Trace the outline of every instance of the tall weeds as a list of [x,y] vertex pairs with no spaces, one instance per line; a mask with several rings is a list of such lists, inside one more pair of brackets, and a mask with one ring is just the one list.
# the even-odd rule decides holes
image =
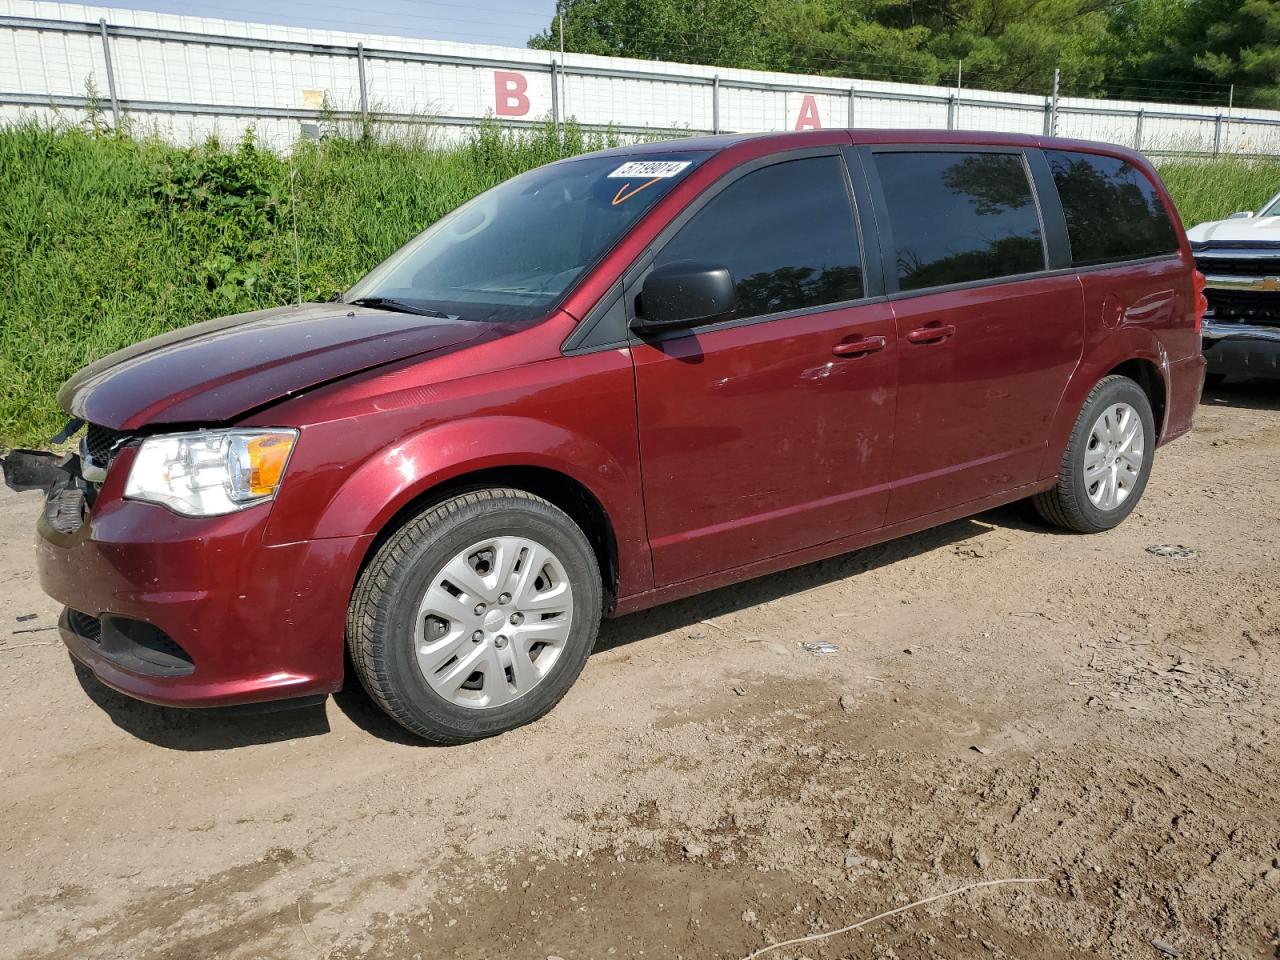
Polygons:
[[186,149],[99,131],[31,122],[0,129],[0,384],[0,443],[42,444],[66,419],[53,402],[58,386],[84,364],[123,345],[199,320],[306,299],[328,299],[446,212],[504,179],[545,162],[609,145],[608,137],[585,134],[573,124],[512,133],[485,124],[464,142],[448,146],[423,139],[409,144],[336,138],[299,142],[289,159],[259,147],[251,136],[231,145],[213,141]]
[[1280,160],[1272,159],[1261,160],[1232,157],[1223,157],[1213,160],[1191,159],[1168,159],[1156,162],[1158,169],[1177,205],[1187,227],[1210,220],[1222,219],[1234,212],[1243,210],[1260,211],[1263,205],[1280,191]]

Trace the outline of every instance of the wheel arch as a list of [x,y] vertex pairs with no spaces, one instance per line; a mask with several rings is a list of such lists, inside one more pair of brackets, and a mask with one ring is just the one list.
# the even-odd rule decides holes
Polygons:
[[1129,377],[1139,384],[1151,404],[1156,427],[1158,445],[1165,432],[1165,420],[1169,407],[1169,360],[1162,344],[1151,330],[1136,326],[1121,328],[1112,336],[1095,346],[1078,365],[1061,398],[1049,434],[1049,440],[1040,469],[1040,477],[1044,480],[1054,477],[1079,413],[1090,392],[1104,377],[1117,374]]
[[640,499],[638,464],[622,463],[599,443],[556,424],[527,417],[493,416],[464,419],[436,425],[388,445],[355,468],[315,520],[313,537],[364,536],[370,539],[353,579],[353,583],[378,547],[413,514],[460,492],[485,487],[511,487],[542,497],[569,515],[587,534],[600,566],[608,608],[619,595],[638,592],[653,586]]
[[1104,376],[1121,375],[1135,381],[1141,387],[1151,406],[1157,435],[1156,439],[1157,445],[1164,433],[1165,420],[1168,403],[1168,392],[1167,381],[1156,362],[1143,358],[1134,358],[1122,362],[1110,369]]
[[453,475],[416,493],[385,519],[369,543],[361,560],[357,578],[382,545],[409,520],[435,505],[456,496],[479,489],[498,488],[516,489],[538,496],[560,509],[582,529],[591,545],[600,569],[606,610],[611,610],[616,602],[619,578],[619,560],[617,534],[606,510],[594,493],[578,480],[564,472],[544,466],[512,464],[475,469]]

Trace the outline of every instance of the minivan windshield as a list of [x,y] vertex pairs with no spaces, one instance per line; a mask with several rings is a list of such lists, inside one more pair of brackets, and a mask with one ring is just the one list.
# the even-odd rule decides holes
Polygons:
[[632,156],[588,157],[554,163],[516,177],[476,197],[432,225],[364,277],[342,297],[345,302],[427,315],[484,321],[519,322],[545,315],[581,276],[613,246],[629,228],[705,156],[693,151]]

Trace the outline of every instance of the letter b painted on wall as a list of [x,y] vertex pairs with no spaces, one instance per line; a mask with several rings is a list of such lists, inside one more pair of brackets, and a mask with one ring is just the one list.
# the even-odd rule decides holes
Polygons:
[[528,115],[531,106],[528,94],[528,81],[524,74],[510,71],[494,71],[495,111],[497,116],[520,117]]

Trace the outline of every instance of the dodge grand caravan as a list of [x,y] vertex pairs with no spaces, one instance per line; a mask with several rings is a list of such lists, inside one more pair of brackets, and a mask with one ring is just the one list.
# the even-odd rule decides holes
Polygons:
[[507,730],[548,712],[582,671],[601,619],[900,536],[1025,497],[1050,523],[1078,532],[1102,532],[1124,520],[1144,493],[1156,448],[1189,430],[1205,372],[1200,348],[1201,286],[1179,217],[1151,165],[1125,148],[1020,135],[829,130],[646,143],[564,160],[511,179],[441,219],[337,299],[200,322],[95,361],[66,384],[59,399],[85,436],[50,484],[37,538],[40,583],[66,607],[60,632],[72,655],[118,691],[163,705],[210,706],[325,695],[344,684],[345,651],[371,697],[407,729],[435,743],[459,742]]

